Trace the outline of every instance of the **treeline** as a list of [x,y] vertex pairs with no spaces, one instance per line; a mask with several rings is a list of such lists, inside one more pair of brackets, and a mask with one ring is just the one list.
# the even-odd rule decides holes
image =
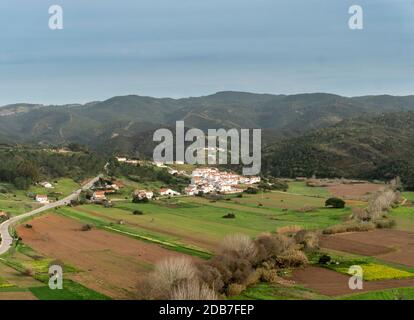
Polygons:
[[41,150],[4,150],[0,152],[0,181],[14,184],[16,188],[26,190],[31,185],[44,179],[54,179],[64,177],[72,178],[76,181],[80,181],[86,178],[96,174],[102,171],[106,160],[92,153],[59,154]]

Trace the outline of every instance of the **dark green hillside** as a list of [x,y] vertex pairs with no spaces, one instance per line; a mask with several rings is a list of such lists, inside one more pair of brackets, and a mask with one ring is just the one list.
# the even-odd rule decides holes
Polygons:
[[6,147],[0,148],[0,182],[5,182],[14,184],[19,189],[28,189],[30,185],[44,179],[55,179],[65,177],[70,178],[76,181],[80,181],[88,177],[94,176],[102,171],[105,164],[105,159],[90,152],[73,152],[61,154],[55,152],[23,147],[13,146],[15,147]]
[[346,177],[380,179],[389,178],[401,175],[406,184],[410,184],[410,176],[414,176],[414,172],[409,169],[414,163],[414,112],[402,112],[381,115],[376,117],[364,117],[357,119],[345,120],[335,126],[317,130],[301,137],[282,141],[274,146],[264,158],[264,170],[276,176],[292,177],[301,176],[309,177],[315,174],[320,177]]

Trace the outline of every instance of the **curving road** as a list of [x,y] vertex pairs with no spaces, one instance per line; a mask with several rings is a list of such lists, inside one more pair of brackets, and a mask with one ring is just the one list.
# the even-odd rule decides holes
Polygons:
[[43,206],[30,212],[20,215],[14,217],[0,224],[0,234],[1,238],[0,249],[0,255],[4,254],[12,247],[13,239],[9,232],[9,228],[21,220],[26,218],[31,217],[44,211],[52,209],[59,206],[63,206],[69,204],[71,200],[75,200],[82,191],[87,190],[91,188],[95,182],[97,182],[102,175],[100,175],[91,180],[80,189],[63,199]]

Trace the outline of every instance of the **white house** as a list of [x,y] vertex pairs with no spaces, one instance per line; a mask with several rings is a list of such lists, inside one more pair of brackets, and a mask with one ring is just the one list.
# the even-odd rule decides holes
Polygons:
[[194,196],[198,191],[196,187],[194,186],[190,186],[186,188],[185,189],[185,194],[189,196]]
[[101,190],[97,190],[99,191],[95,191],[93,194],[92,200],[95,201],[101,201],[106,200],[106,198],[105,191]]
[[39,184],[45,188],[52,189],[53,187],[54,186],[50,183],[46,181],[44,182],[40,182]]
[[163,188],[165,189],[160,189],[160,191],[159,191],[161,196],[175,196],[180,195],[180,193],[175,191],[171,189]]
[[36,195],[36,196],[35,200],[40,203],[45,204],[49,203],[49,201],[47,195]]
[[143,200],[141,199],[148,198],[146,199],[151,200],[153,197],[153,192],[144,190],[135,190],[134,192],[134,196],[138,197],[138,199]]

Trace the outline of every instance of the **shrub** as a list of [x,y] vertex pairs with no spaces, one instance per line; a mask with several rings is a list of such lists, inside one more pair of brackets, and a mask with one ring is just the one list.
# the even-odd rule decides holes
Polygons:
[[30,224],[25,224],[25,228],[30,229],[32,229],[34,227]]
[[171,299],[174,300],[216,300],[218,299],[217,295],[208,285],[204,283],[200,283],[200,281],[192,279],[184,282],[180,284],[172,290]]
[[259,191],[257,188],[249,187],[245,190],[244,191],[245,193],[250,194],[257,194]]
[[246,288],[246,286],[241,284],[236,283],[231,283],[227,289],[227,295],[229,296],[233,296],[241,294]]
[[366,209],[358,208],[353,208],[352,211],[352,218],[361,221],[370,221],[371,219],[371,218],[367,210]]
[[258,237],[255,241],[256,245],[258,249],[257,259],[259,263],[267,261],[272,260],[276,257],[292,247],[293,243],[292,239],[289,238],[283,235],[275,234],[277,235],[262,235]]
[[220,272],[222,281],[224,285],[223,290],[232,283],[239,283],[243,284],[246,283],[250,276],[254,271],[251,259],[245,257],[241,257],[236,251],[225,251],[227,252],[222,252],[212,258],[208,263],[210,265],[215,268]]
[[240,257],[249,258],[254,258],[257,253],[257,249],[256,245],[250,237],[242,234],[236,234],[230,235],[225,237],[220,245],[219,252],[233,251],[237,253]]
[[346,203],[345,202],[345,201],[339,198],[330,198],[326,200],[325,205],[327,207],[340,208],[344,208]]
[[325,265],[331,262],[332,259],[331,258],[329,255],[324,254],[319,258],[318,263],[322,265]]
[[143,215],[144,214],[143,211],[139,210],[134,210],[133,213],[133,215]]
[[314,232],[310,231],[302,230],[297,233],[296,234],[294,238],[297,244],[300,244],[305,252],[312,252],[319,249],[319,239],[318,235]]
[[383,219],[377,220],[374,222],[377,228],[382,229],[388,228],[392,228],[396,225],[396,221],[392,219],[385,218]]
[[174,285],[184,280],[190,280],[196,278],[197,270],[190,259],[186,257],[177,257],[175,258],[169,258],[162,261],[155,266],[155,273],[159,282],[162,287],[169,288]]
[[235,219],[236,217],[237,216],[233,213],[229,213],[225,215],[221,218],[230,219]]
[[88,224],[86,224],[81,227],[81,231],[90,231],[92,229],[92,225]]
[[207,263],[201,263],[196,266],[198,271],[198,275],[199,279],[209,285],[209,287],[221,293],[224,286],[223,278],[219,270],[214,266]]
[[278,275],[278,273],[276,269],[268,269],[262,268],[260,269],[261,275],[261,280],[264,282],[273,283],[277,283],[280,279]]
[[305,265],[309,262],[306,256],[302,251],[298,250],[291,249],[278,256],[277,256],[276,260],[279,266],[279,267],[284,268],[300,267]]
[[346,223],[339,225],[334,226],[323,230],[323,234],[332,234],[350,232],[362,232],[369,231],[375,229],[375,224],[370,222],[366,223],[358,222],[352,222],[350,223]]
[[286,226],[278,228],[277,231],[278,234],[294,234],[302,230],[303,228],[301,226],[297,225],[289,225],[291,226]]

